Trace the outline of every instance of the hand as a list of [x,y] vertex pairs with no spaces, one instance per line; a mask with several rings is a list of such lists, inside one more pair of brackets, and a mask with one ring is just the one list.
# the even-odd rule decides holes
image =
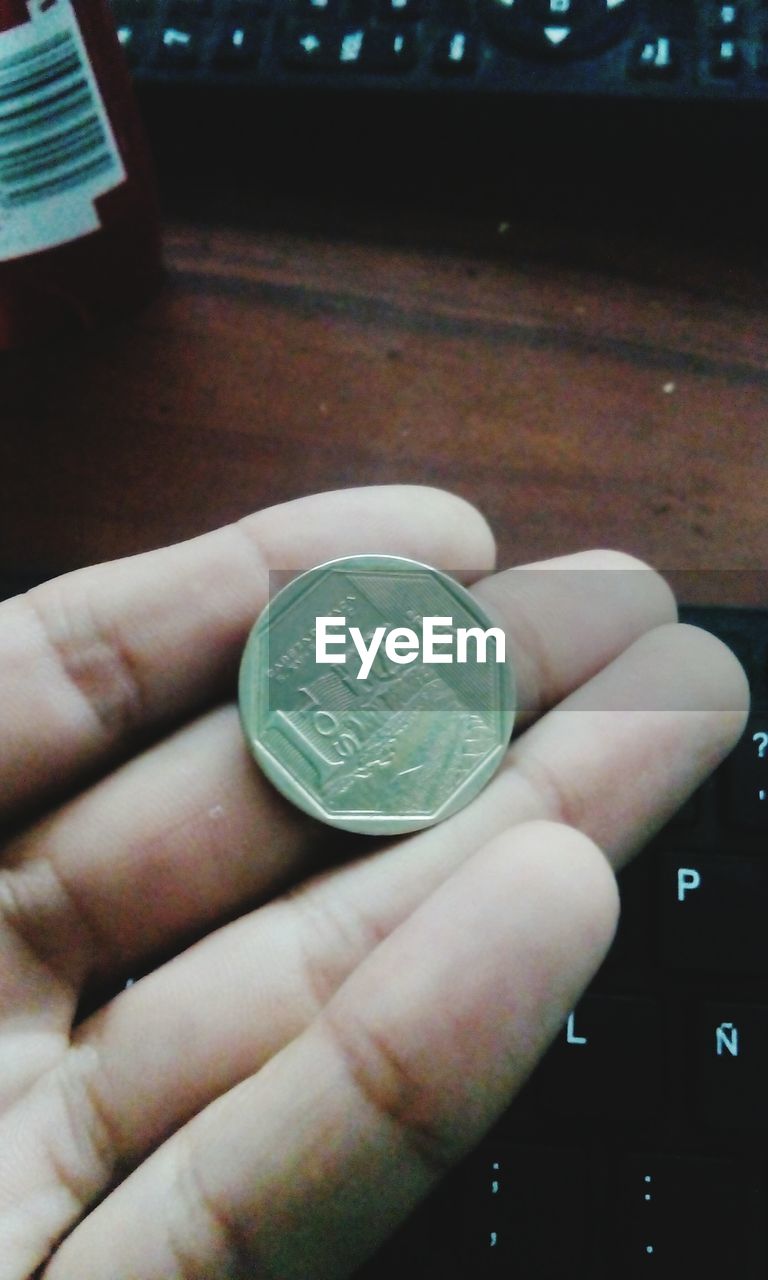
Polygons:
[[[492,576],[493,539],[478,514],[458,499],[433,491],[397,487],[323,495],[287,504],[177,547],[73,573],[0,606],[0,798],[8,836],[0,866],[0,1280],[21,1280],[37,1270],[47,1280],[191,1280],[254,1275],[292,1280],[347,1276],[479,1138],[509,1101],[573,1005],[611,942],[617,908],[614,867],[645,841],[734,744],[746,714],[746,682],[731,653],[704,632],[676,624],[673,599],[660,577],[628,557],[596,551]],[[267,567],[301,567],[364,550],[406,555],[480,580],[474,589],[506,627],[519,682],[518,733],[500,773],[469,807],[440,825],[385,846],[320,828],[277,796],[249,759],[231,700],[241,646],[267,595]],[[121,993],[78,1020],[82,993],[94,989]]]

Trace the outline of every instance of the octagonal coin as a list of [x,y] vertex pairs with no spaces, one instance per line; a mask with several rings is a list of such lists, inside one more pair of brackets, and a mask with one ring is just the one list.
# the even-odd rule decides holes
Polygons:
[[382,835],[413,831],[440,821],[467,804],[492,777],[506,753],[515,717],[515,686],[503,630],[489,618],[470,593],[446,573],[401,557],[366,555],[335,560],[298,575],[272,598],[251,631],[242,659],[239,686],[241,723],[254,757],[270,781],[298,807],[319,820],[345,830]]

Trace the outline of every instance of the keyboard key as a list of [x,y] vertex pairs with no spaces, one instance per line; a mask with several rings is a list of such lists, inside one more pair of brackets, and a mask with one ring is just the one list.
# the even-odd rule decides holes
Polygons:
[[533,0],[529,0],[528,11],[533,18],[540,24],[571,26],[583,24],[590,15],[590,5],[583,0]]
[[738,855],[671,854],[663,856],[660,877],[662,962],[674,968],[726,974],[768,974],[768,859]]
[[713,25],[718,35],[726,38],[740,32],[743,27],[743,13],[741,4],[731,3],[717,4],[714,15]]
[[735,78],[742,70],[744,59],[740,43],[730,38],[725,38],[718,42],[710,57],[709,64],[710,73],[715,77],[724,78]]
[[363,52],[363,62],[366,70],[384,73],[399,73],[409,69],[415,64],[417,57],[417,45],[413,34],[409,32],[372,30],[366,34]]
[[331,70],[337,67],[340,41],[340,34],[338,29],[318,25],[314,27],[295,26],[288,30],[281,44],[281,55],[284,62],[291,67],[302,70]]
[[762,1280],[764,1221],[761,1180],[747,1161],[640,1154],[627,1156],[609,1176],[609,1211],[607,1218],[613,1231],[610,1274],[628,1280],[653,1277],[657,1280],[679,1280],[683,1277],[732,1276],[744,1280]]
[[380,0],[379,9],[380,16],[385,19],[393,19],[397,21],[418,19],[423,16],[424,9],[423,0]]
[[309,27],[296,25],[289,30],[282,46],[282,56],[290,66],[306,69],[341,70],[354,68],[368,72],[398,73],[411,67],[415,62],[418,50],[412,33],[361,27],[341,27],[319,23]]
[[444,74],[457,75],[470,74],[476,68],[477,58],[474,38],[465,30],[454,30],[441,37],[434,46],[433,57],[435,69]]
[[694,1015],[690,1048],[691,1066],[694,1080],[698,1123],[715,1130],[765,1134],[768,1130],[768,1007],[734,1003],[722,1000],[701,1006]]
[[768,717],[750,717],[746,731],[724,765],[726,783],[728,818],[739,825],[768,833]]
[[671,79],[680,72],[680,54],[678,42],[666,36],[658,36],[638,43],[631,54],[629,66],[629,71],[632,76],[651,79]]
[[530,1096],[537,1108],[577,1120],[587,1121],[607,1119],[614,1125],[627,1121],[629,1128],[648,1119],[657,1109],[662,1062],[659,1050],[661,1028],[657,1006],[652,1000],[641,997],[586,995],[569,1016],[563,1029],[544,1058],[530,1084]]
[[523,51],[529,50],[537,56],[557,57],[564,59],[589,55],[621,40],[636,7],[636,0],[479,0],[478,7],[501,43]]
[[487,1277],[519,1277],[526,1280],[560,1280],[563,1276],[587,1275],[592,1256],[594,1219],[589,1162],[584,1152],[565,1148],[521,1147],[501,1142],[486,1144],[467,1169],[463,1250],[467,1278],[483,1280]]
[[364,56],[364,51],[367,46],[368,33],[361,27],[342,32],[338,45],[338,64],[343,67],[358,67]]
[[118,24],[116,30],[118,40],[129,66],[134,67],[141,59],[142,37],[142,29],[144,24],[125,21]]
[[306,20],[328,19],[338,22],[341,16],[341,7],[340,0],[299,0],[293,7],[292,12]]
[[231,70],[251,66],[257,62],[261,51],[263,36],[261,29],[250,26],[230,25],[221,31],[214,46],[213,57],[214,65]]
[[193,65],[198,61],[201,45],[201,30],[195,25],[190,23],[165,25],[161,30],[156,57],[157,64],[170,67],[183,66],[188,67]]

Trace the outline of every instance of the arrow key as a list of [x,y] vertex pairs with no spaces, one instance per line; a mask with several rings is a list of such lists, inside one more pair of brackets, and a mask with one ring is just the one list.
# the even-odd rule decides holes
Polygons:
[[499,39],[517,48],[526,49],[536,55],[572,58],[589,56],[621,40],[634,11],[636,0],[481,0],[480,7]]
[[568,27],[562,27],[548,26],[543,28],[543,35],[545,40],[553,47],[557,48],[572,35],[572,28]]
[[588,15],[584,0],[534,0],[533,4],[529,6],[529,15],[544,27],[561,28],[571,28],[584,22]]

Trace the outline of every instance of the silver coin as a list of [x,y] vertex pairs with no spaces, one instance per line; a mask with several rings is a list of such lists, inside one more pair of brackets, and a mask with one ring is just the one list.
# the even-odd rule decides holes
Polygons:
[[503,759],[511,735],[515,709],[514,680],[504,650],[505,635],[487,616],[468,591],[446,574],[402,557],[367,555],[334,560],[303,573],[274,595],[254,626],[245,648],[240,671],[239,696],[242,727],[255,759],[272,783],[299,808],[329,825],[355,832],[384,835],[413,831],[440,821],[467,804],[491,778]]

